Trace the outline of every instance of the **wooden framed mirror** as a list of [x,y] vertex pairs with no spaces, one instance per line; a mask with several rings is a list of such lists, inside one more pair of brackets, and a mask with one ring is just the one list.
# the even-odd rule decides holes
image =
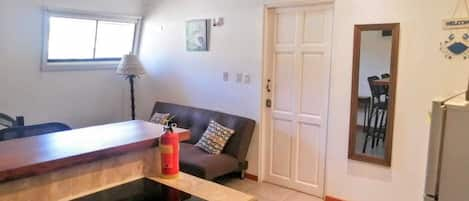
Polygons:
[[367,162],[391,167],[393,132],[393,127],[398,66],[399,37],[400,25],[396,23],[394,24],[381,24],[355,25],[354,38],[353,73],[352,84],[351,109],[350,123],[349,146],[349,159]]

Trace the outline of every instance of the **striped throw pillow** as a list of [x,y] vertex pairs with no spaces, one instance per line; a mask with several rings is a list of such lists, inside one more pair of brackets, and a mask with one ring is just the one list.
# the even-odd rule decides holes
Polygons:
[[204,133],[200,140],[197,142],[195,146],[200,148],[205,151],[211,154],[220,154],[224,148],[226,144],[235,131],[232,129],[225,127],[222,125],[212,120],[211,120],[207,129]]

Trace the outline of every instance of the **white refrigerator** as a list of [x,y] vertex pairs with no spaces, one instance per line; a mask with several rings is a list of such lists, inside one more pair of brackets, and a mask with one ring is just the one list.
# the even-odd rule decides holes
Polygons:
[[425,192],[424,201],[469,201],[469,101],[466,100],[465,94],[460,94],[449,98],[437,100],[433,102],[432,117],[427,169]]

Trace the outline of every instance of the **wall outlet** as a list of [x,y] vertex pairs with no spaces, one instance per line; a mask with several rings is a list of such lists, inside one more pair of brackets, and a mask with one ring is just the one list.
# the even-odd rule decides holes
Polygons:
[[251,80],[251,76],[249,74],[245,73],[244,76],[244,84],[250,84]]
[[229,73],[228,72],[224,72],[223,75],[223,81],[228,82],[229,80]]
[[243,79],[243,74],[241,73],[237,73],[236,80],[237,83],[242,83]]

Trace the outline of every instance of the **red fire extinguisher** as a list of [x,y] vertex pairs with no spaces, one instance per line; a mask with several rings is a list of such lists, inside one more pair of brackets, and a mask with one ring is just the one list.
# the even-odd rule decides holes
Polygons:
[[173,132],[172,125],[170,123],[164,127],[164,134],[160,138],[160,146],[159,144],[161,155],[161,162],[162,178],[169,179],[177,178],[179,174],[179,135]]

